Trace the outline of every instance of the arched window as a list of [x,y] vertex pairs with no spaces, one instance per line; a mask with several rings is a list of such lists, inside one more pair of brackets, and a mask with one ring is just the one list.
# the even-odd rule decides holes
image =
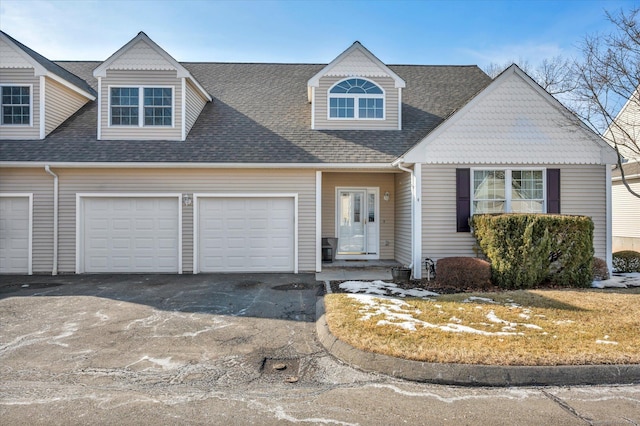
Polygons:
[[336,119],[384,119],[384,93],[381,88],[371,81],[360,78],[350,78],[336,83],[329,91],[329,118]]

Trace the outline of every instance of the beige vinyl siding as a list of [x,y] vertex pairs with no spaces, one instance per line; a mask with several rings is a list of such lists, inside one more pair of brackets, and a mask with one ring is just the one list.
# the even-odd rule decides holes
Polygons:
[[39,122],[40,124],[40,92],[39,77],[34,77],[34,69],[0,69],[0,85],[11,85],[26,86],[31,85],[31,99],[32,107],[31,111],[32,117],[31,116],[32,125],[0,125],[0,139],[10,139],[29,140],[40,139]]
[[395,174],[395,186],[393,199],[395,206],[395,260],[403,264],[408,265],[412,263],[412,256],[411,252],[412,248],[411,193],[411,176],[409,173]]
[[399,117],[398,110],[398,90],[395,86],[394,80],[389,77],[378,77],[366,78],[381,87],[385,92],[384,96],[385,116],[384,120],[371,119],[355,120],[333,119],[328,119],[328,90],[336,83],[346,78],[343,77],[322,77],[319,86],[315,88],[313,111],[316,129],[334,129],[397,130]]
[[[226,193],[230,194],[245,193],[298,193],[299,272],[315,271],[315,174],[313,170],[274,170],[178,169],[65,169],[56,171],[60,177],[60,272],[75,272],[75,213],[76,193],[188,193]],[[183,206],[182,239],[183,261],[183,273],[193,272],[193,208]]]
[[84,105],[88,99],[52,79],[46,78],[45,83],[45,134],[47,135],[55,129]]
[[[322,237],[336,237],[336,187],[347,187],[351,188],[364,187],[379,187],[380,216],[379,220],[380,242],[380,259],[394,259],[395,229],[394,190],[394,174],[388,173],[343,173],[323,172],[322,177]],[[383,196],[385,192],[390,192],[390,201],[384,201]]]
[[456,233],[456,165],[423,165],[422,170],[422,258],[438,258],[457,256],[475,256],[473,249],[474,238],[468,233]]
[[[617,181],[612,183],[612,204],[613,252],[624,250],[629,250],[640,251],[640,199],[634,196],[627,190],[622,181]],[[636,193],[640,193],[640,178],[628,180],[631,189]]]
[[606,259],[606,166],[595,165],[568,165],[561,167],[561,213],[572,215],[586,215],[591,217],[594,223],[594,243],[595,257]]
[[[106,78],[102,78],[101,99],[101,140],[181,140],[182,117],[181,113],[182,91],[181,80],[176,77],[176,71],[132,71],[108,70]],[[148,87],[173,87],[173,126],[110,126],[110,116],[109,105],[110,87],[125,87],[123,86]],[[139,120],[144,120],[143,111],[139,111]],[[141,90],[139,96],[144,96]]]
[[185,120],[186,124],[186,130],[185,134],[188,134],[191,129],[195,123],[199,115],[206,104],[207,100],[203,98],[197,89],[187,80],[186,87],[186,116]]
[[33,274],[51,273],[53,263],[53,177],[47,174],[43,168],[0,168],[0,193],[33,193],[33,236],[32,244]]
[[[423,169],[422,190],[422,257],[440,258],[455,256],[474,256],[474,239],[469,232],[456,232],[456,167],[468,168],[470,165],[424,165]],[[590,216],[594,222],[594,248],[596,257],[606,258],[606,197],[605,166],[587,165],[569,165],[557,166],[552,167],[561,169],[561,212],[565,214]],[[526,167],[545,167],[543,166],[527,165]],[[509,166],[509,168],[518,168],[518,166]]]

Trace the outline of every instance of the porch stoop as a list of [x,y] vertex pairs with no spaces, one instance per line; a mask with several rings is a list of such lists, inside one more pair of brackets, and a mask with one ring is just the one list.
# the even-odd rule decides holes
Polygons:
[[399,262],[392,260],[337,260],[333,262],[322,262],[322,272],[316,274],[316,280],[321,281],[360,280],[392,280],[391,268],[397,266],[402,266]]

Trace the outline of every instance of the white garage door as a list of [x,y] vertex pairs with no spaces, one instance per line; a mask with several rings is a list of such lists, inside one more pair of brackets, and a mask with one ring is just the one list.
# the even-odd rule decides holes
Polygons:
[[29,227],[30,218],[29,197],[20,196],[16,197],[10,196],[0,196],[0,273],[13,274],[25,274],[30,273],[29,256],[29,238],[30,234]]
[[199,272],[294,272],[295,221],[294,212],[294,198],[283,198],[200,198],[198,202],[199,223],[198,228],[198,250]]
[[177,198],[134,197],[82,197],[82,245],[81,272],[113,272],[128,273],[151,272],[179,272],[179,202]]

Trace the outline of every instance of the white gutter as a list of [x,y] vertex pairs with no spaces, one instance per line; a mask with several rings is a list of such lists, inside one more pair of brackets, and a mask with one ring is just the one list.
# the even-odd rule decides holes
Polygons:
[[54,207],[53,240],[53,258],[52,275],[57,275],[58,271],[58,221],[59,205],[58,201],[59,193],[59,177],[51,170],[49,165],[45,165],[44,168],[47,173],[54,177]]
[[204,163],[182,162],[56,162],[0,161],[0,168],[5,167],[43,167],[47,165],[60,168],[160,168],[164,169],[169,168],[193,168],[197,169],[201,168],[242,169],[338,169],[381,170],[390,171],[395,169],[395,166],[388,163]]
[[[411,236],[412,234],[411,242],[412,248],[411,246],[412,259],[411,263],[408,267],[412,269],[413,277],[417,279],[421,278],[421,262],[415,260],[420,258],[416,253],[418,246],[417,241],[416,225],[416,215],[417,205],[416,176],[414,170],[405,167],[401,164],[405,161],[402,159],[398,159],[392,163],[392,166],[396,167],[400,170],[410,173],[411,183]],[[413,267],[417,262],[417,267]]]

